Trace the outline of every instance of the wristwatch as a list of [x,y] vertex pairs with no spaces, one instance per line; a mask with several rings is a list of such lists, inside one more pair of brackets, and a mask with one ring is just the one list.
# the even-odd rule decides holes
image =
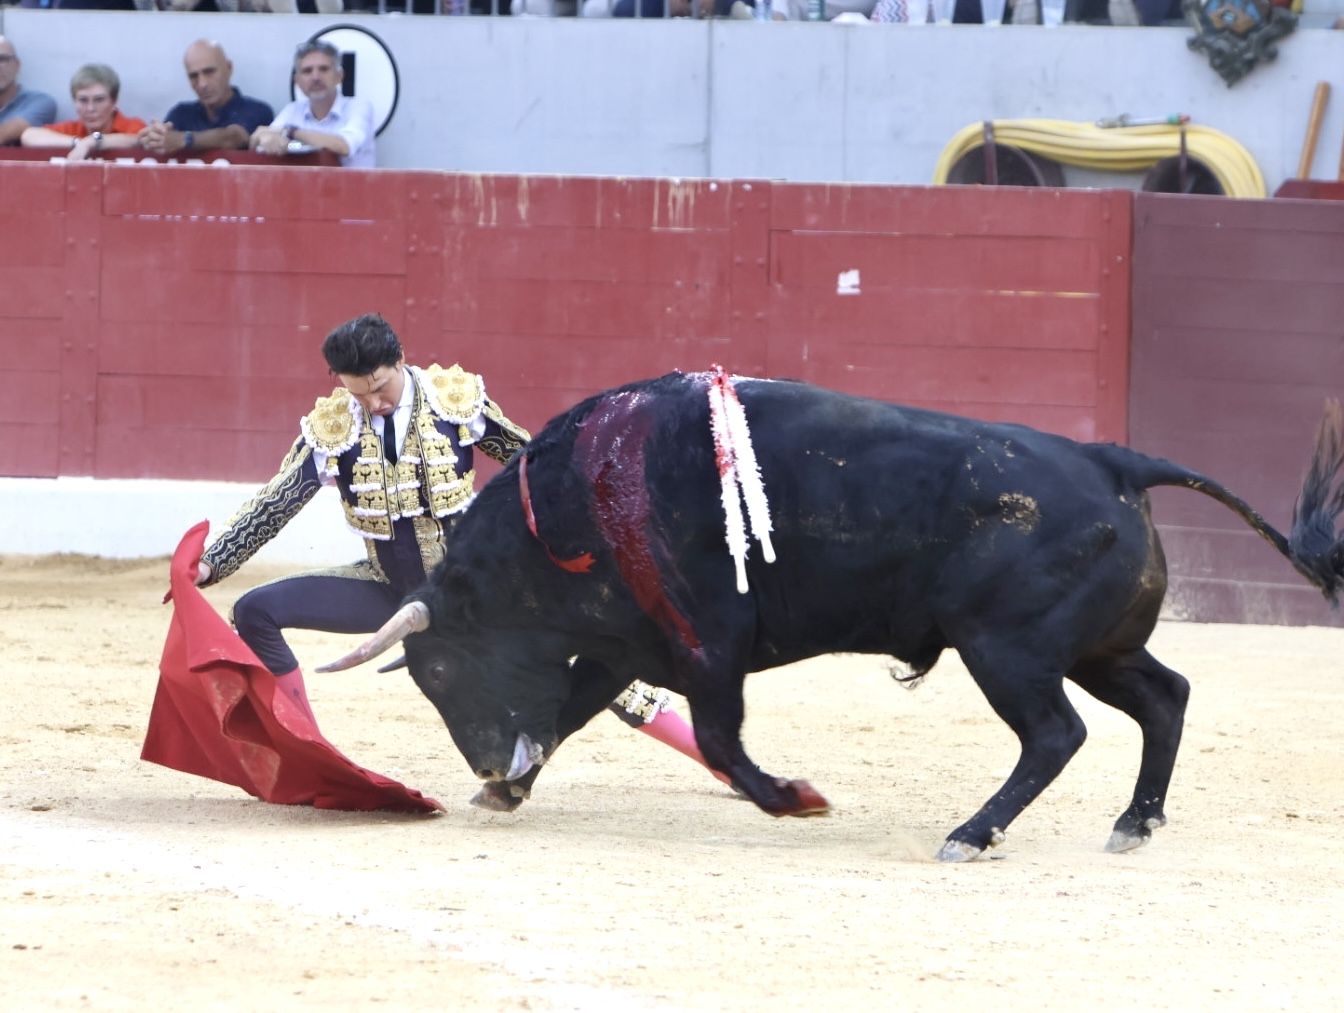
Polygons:
[[284,133],[287,139],[291,141],[296,140],[295,136],[298,126],[290,125],[284,128]]
[[103,133],[100,131],[93,131],[90,136],[93,138],[93,149],[100,149],[103,141]]
[[190,131],[183,132],[183,150],[191,150],[194,146],[194,132]]

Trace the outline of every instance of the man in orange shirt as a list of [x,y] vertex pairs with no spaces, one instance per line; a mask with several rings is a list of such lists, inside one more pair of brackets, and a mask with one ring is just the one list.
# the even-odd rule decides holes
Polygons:
[[70,88],[77,114],[77,119],[55,123],[46,127],[30,127],[21,134],[21,144],[26,147],[52,147],[68,149],[67,159],[77,161],[86,159],[99,150],[126,149],[138,147],[138,133],[147,126],[143,120],[122,115],[116,106],[120,85],[119,77],[111,67],[101,64],[85,64],[72,76]]

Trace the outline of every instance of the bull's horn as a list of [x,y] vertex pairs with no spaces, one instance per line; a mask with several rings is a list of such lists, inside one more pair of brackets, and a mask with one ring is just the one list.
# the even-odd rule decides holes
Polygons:
[[393,644],[411,633],[425,631],[429,625],[429,609],[422,601],[412,601],[403,606],[370,639],[348,654],[336,661],[316,668],[317,672],[330,672],[344,670],[364,662],[383,653]]
[[377,670],[380,674],[388,673],[401,668],[406,667],[406,656],[403,654],[396,659],[379,667]]

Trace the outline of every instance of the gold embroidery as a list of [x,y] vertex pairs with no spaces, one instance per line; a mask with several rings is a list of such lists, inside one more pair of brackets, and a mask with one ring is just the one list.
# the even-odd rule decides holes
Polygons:
[[427,401],[434,413],[444,420],[460,425],[468,424],[482,412],[485,401],[485,392],[483,380],[478,374],[468,373],[457,363],[446,369],[434,364],[419,372],[419,379]]
[[208,584],[214,584],[232,574],[280,531],[283,527],[318,491],[320,484],[316,479],[305,475],[303,466],[311,456],[311,452],[303,439],[298,439],[286,455],[276,476],[238,509],[219,536],[204,552],[202,558],[212,570]]
[[424,516],[413,519],[413,525],[424,571],[428,576],[442,559],[445,553],[444,526],[433,518]]
[[361,432],[359,417],[361,413],[349,391],[342,387],[337,389],[329,396],[317,399],[311,413],[300,420],[300,427],[304,438],[310,447],[331,457],[336,457],[352,447]]
[[500,433],[485,435],[477,444],[480,450],[493,459],[503,464],[508,463],[515,453],[529,442],[531,437],[527,430],[508,419],[494,402],[487,399],[484,403],[483,412],[486,418],[496,423]]
[[[353,464],[349,489],[354,501],[343,500],[347,524],[365,539],[386,540],[392,539],[394,521],[403,518],[415,518],[417,532],[427,531],[432,539],[438,539],[438,519],[464,510],[474,497],[474,470],[458,476],[457,469],[458,458],[451,439],[438,431],[430,414],[422,411],[415,414],[396,465],[389,464],[383,456],[381,442],[370,425],[361,431],[359,456]],[[442,555],[442,546],[434,552]],[[422,556],[427,549],[422,543]]]
[[620,707],[633,716],[642,718],[645,723],[650,721],[670,704],[669,694],[666,690],[638,681],[632,683],[613,701],[613,705]]

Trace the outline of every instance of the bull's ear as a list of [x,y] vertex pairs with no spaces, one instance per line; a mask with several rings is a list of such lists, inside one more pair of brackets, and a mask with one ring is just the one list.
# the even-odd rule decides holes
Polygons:
[[388,673],[406,667],[406,655],[402,654],[400,657],[376,669],[380,673]]

